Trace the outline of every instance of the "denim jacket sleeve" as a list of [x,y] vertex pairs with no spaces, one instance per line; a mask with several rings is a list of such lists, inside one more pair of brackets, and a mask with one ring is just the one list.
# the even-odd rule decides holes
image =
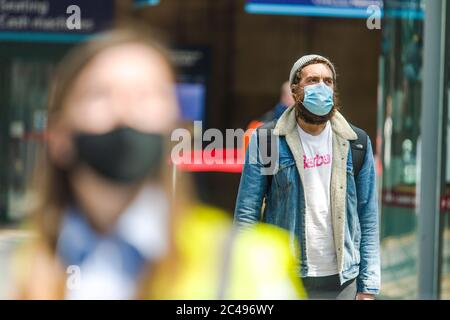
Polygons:
[[379,216],[377,198],[377,193],[376,176],[373,153],[369,137],[368,136],[367,148],[364,163],[358,175],[356,182],[358,205],[358,213],[361,230],[360,256],[361,257],[359,274],[357,278],[357,291],[363,293],[378,294],[380,289],[380,277]]
[[249,226],[261,220],[261,213],[262,203],[266,192],[268,181],[267,175],[263,175],[263,165],[259,156],[259,150],[257,140],[257,131],[255,130],[252,135],[249,146],[246,152],[245,161],[242,173],[237,197],[234,218],[235,224],[240,227],[244,227]]

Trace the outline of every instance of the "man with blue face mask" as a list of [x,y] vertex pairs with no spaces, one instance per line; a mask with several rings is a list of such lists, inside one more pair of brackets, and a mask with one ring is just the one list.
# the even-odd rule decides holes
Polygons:
[[[298,274],[302,279],[310,299],[373,299],[374,295],[379,293],[380,283],[379,232],[374,160],[370,140],[362,130],[349,124],[338,110],[338,101],[336,91],[336,72],[334,66],[327,58],[317,55],[308,55],[300,58],[292,67],[289,80],[295,104],[284,112],[280,118],[259,128],[252,136],[241,178],[235,213],[235,222],[243,229],[258,221],[274,224],[289,231],[298,257]],[[271,149],[271,156],[264,154]],[[267,170],[268,165],[275,170]]]

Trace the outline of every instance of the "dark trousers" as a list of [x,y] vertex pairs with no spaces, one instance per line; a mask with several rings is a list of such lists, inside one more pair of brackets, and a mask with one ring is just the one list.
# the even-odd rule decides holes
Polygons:
[[333,276],[317,277],[310,277],[302,278],[303,285],[308,295],[308,299],[319,300],[355,300],[357,291],[356,284],[356,279],[350,280],[341,285],[338,275],[331,275]]

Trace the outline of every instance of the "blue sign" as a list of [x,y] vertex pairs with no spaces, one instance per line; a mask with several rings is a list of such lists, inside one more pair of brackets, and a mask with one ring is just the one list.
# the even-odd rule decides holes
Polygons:
[[381,9],[383,6],[383,0],[366,0],[362,1],[346,0],[248,0],[246,6],[246,11],[250,13],[263,14],[301,15],[308,16],[336,17],[355,18],[367,18],[372,12],[367,10],[371,6],[375,6]]
[[159,4],[160,0],[135,0],[134,3],[134,7],[137,8],[143,7],[146,6],[154,6]]
[[177,82],[176,91],[179,104],[181,111],[181,118],[186,121],[201,120],[205,120],[206,113],[207,99],[209,84],[210,56],[210,52],[209,48],[203,47],[194,47],[178,46],[171,49],[171,57],[177,71]]
[[178,83],[176,87],[176,92],[178,101],[180,108],[181,118],[184,120],[189,120],[191,121],[200,120],[200,121],[204,119],[204,112],[206,101],[206,85],[201,83]]
[[75,42],[83,40],[111,26],[113,21],[114,5],[114,0],[4,0],[0,0],[0,40],[15,41]]
[[[297,15],[306,16],[330,17],[351,18],[367,18],[376,15],[384,16],[383,7],[383,0],[247,0],[245,9],[248,13],[259,14]],[[422,19],[424,15],[423,8],[417,5],[418,1],[404,0],[398,0],[394,2],[396,8],[391,8],[387,14],[392,17]]]

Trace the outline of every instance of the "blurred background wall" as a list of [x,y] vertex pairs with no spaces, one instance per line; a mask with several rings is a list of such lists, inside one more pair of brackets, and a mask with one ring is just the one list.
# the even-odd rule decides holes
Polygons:
[[[376,129],[377,91],[378,83],[378,65],[381,47],[381,30],[368,30],[365,19],[329,18],[297,16],[248,14],[244,9],[246,0],[220,0],[166,1],[162,0],[157,6],[151,6],[131,11],[131,16],[161,31],[172,44],[181,45],[208,46],[211,51],[211,78],[207,114],[207,126],[223,129],[228,128],[245,128],[249,122],[274,107],[278,100],[281,84],[286,81],[293,63],[301,56],[308,53],[317,53],[328,57],[335,63],[338,74],[338,86],[344,115],[354,124],[366,130],[374,142]],[[236,174],[210,173],[199,175],[205,186],[202,198],[208,201],[232,211],[240,177]],[[128,16],[122,15],[120,19],[126,20]]]

